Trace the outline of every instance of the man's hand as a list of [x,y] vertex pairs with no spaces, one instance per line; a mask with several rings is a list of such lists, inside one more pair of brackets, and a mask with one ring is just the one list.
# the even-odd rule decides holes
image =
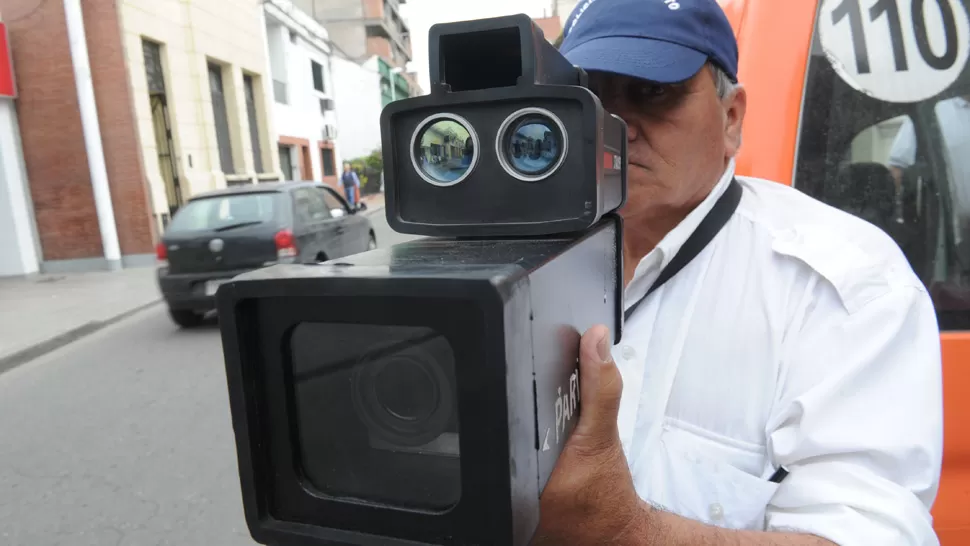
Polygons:
[[604,544],[637,527],[648,507],[641,501],[636,493],[630,471],[620,443],[617,420],[622,388],[621,376],[610,355],[610,332],[605,326],[595,326],[582,335],[580,346],[580,416],[576,427],[566,444],[541,498],[541,521],[533,542],[533,546]]
[[806,534],[726,530],[653,508],[638,496],[619,438],[617,420],[622,389],[622,378],[610,355],[610,333],[605,326],[595,326],[583,335],[580,344],[580,390],[581,408],[577,426],[565,445],[541,498],[539,525],[531,546],[600,546],[606,544],[617,546],[692,546],[699,544],[757,546],[835,546],[832,542]]

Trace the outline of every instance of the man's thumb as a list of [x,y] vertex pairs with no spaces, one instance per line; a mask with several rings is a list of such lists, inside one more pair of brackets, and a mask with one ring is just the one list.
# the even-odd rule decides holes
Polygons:
[[574,433],[579,441],[610,442],[617,440],[617,420],[622,390],[622,379],[609,351],[612,345],[609,329],[604,326],[593,326],[582,336],[580,344],[580,416]]

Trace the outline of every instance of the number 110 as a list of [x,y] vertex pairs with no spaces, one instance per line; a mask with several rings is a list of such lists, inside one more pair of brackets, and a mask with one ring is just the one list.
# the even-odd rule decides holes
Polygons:
[[[935,0],[941,11],[946,42],[946,48],[942,56],[936,56],[929,43],[923,9],[925,0],[912,0],[911,7],[913,29],[920,55],[931,68],[938,70],[945,70],[953,66],[956,60],[958,51],[956,22],[949,0]],[[871,71],[865,33],[863,27],[860,0],[843,0],[832,12],[832,24],[836,25],[848,15],[858,74],[867,74]],[[879,0],[869,10],[869,19],[874,21],[885,13],[889,29],[896,69],[900,72],[909,70],[898,5],[898,0]]]

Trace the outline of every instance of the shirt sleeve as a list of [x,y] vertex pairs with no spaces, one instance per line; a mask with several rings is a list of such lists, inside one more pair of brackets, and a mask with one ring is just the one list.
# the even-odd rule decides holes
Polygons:
[[906,168],[913,165],[915,161],[916,149],[916,141],[914,127],[912,120],[908,117],[900,127],[895,138],[890,151],[888,164],[891,166],[902,168]]
[[766,432],[773,465],[786,467],[790,472],[768,505],[766,520],[769,530],[803,532],[826,538],[841,546],[897,545],[902,546],[939,545],[929,512],[938,490],[942,456],[942,369],[939,331],[932,302],[918,281],[889,288],[859,306],[844,306],[834,286],[821,279],[807,308],[785,342],[785,361],[780,369],[779,390]]

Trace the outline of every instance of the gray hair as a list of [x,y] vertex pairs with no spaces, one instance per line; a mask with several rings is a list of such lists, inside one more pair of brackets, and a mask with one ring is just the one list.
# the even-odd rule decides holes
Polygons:
[[721,99],[728,97],[738,86],[727,74],[727,73],[718,66],[712,62],[708,62],[706,66],[711,70],[715,85],[717,96]]
[[[717,95],[719,99],[723,100],[732,94],[739,86],[739,84],[731,80],[727,73],[714,63],[708,60],[707,65],[710,70],[711,70],[713,77]],[[739,142],[740,147],[741,142]]]

